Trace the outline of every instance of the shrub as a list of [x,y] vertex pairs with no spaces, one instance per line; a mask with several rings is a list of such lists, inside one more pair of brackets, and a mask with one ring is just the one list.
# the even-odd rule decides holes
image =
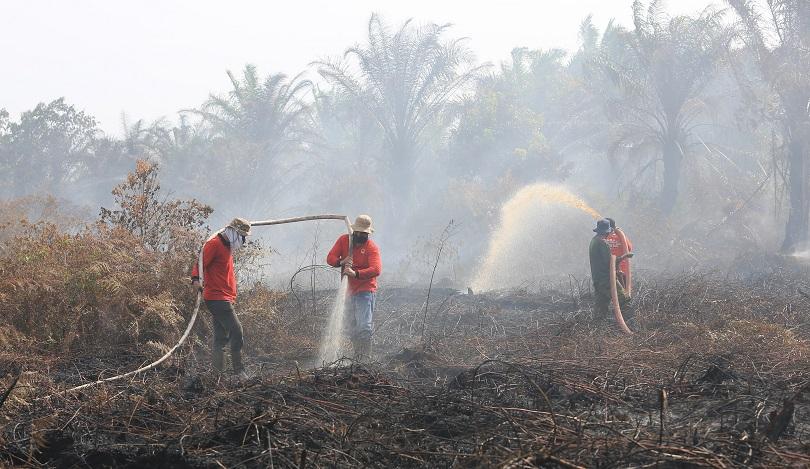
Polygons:
[[0,328],[11,326],[41,346],[70,350],[80,348],[154,342],[173,342],[183,328],[185,315],[189,314],[185,306],[193,304],[194,294],[188,283],[189,269],[207,232],[205,221],[212,211],[209,207],[194,201],[171,200],[160,192],[157,166],[141,161],[124,182],[113,190],[117,206],[114,210],[102,209],[99,221],[72,232],[65,231],[53,222],[30,223],[25,219],[9,223],[0,230],[14,234],[6,237],[0,255],[0,299],[6,312],[0,320]]

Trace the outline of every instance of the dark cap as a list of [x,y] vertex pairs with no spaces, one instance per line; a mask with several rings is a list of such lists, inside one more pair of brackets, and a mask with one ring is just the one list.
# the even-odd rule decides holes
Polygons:
[[606,234],[610,232],[611,231],[610,222],[606,219],[601,219],[597,221],[597,223],[596,228],[592,230],[600,235]]

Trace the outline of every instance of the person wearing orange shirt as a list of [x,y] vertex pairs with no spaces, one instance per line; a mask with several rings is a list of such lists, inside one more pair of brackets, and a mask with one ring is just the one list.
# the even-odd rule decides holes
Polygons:
[[[617,269],[616,264],[612,264],[612,253],[608,238],[613,232],[608,219],[599,219],[594,230],[596,234],[592,239],[589,246],[589,256],[592,280],[594,288],[594,317],[598,320],[609,320],[609,307],[611,303],[612,290],[610,269]],[[617,277],[615,285],[619,307],[625,312],[632,316],[630,309],[630,299]]]
[[369,239],[369,235],[374,231],[371,218],[367,215],[360,215],[352,226],[351,245],[351,254],[349,234],[341,235],[327,255],[327,262],[330,266],[342,269],[342,275],[348,277],[349,300],[347,302],[347,331],[350,337],[354,353],[356,359],[366,359],[370,357],[373,331],[373,315],[375,304],[377,285],[377,277],[382,273],[382,265],[379,248],[373,240]]
[[622,230],[616,227],[615,219],[609,218],[605,218],[610,224],[611,231],[605,239],[609,246],[612,254],[619,258],[625,257],[619,263],[617,270],[618,279],[628,294],[631,295],[632,281],[629,258],[632,257],[633,246],[630,240]]
[[233,253],[244,245],[250,233],[251,224],[246,220],[241,218],[235,218],[229,225],[205,242],[201,255],[202,273],[197,262],[192,269],[192,286],[201,291],[207,308],[211,314],[214,333],[212,353],[212,366],[217,371],[224,371],[224,347],[230,345],[231,360],[234,373],[243,379],[247,377],[243,367],[241,351],[243,346],[243,328],[234,309],[234,305],[237,295],[237,285],[234,268]]

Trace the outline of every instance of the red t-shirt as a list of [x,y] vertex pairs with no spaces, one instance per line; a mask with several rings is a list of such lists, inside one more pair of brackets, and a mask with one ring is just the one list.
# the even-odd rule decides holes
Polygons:
[[[234,269],[234,264],[229,242],[219,233],[205,243],[202,254],[203,262],[203,299],[208,300],[223,300],[233,302],[237,296],[237,288]],[[195,263],[192,270],[192,278],[199,277],[198,263]]]
[[[604,238],[609,246],[612,254],[618,257],[632,251],[632,244],[625,234],[625,238],[627,241],[627,249],[624,248],[618,230],[614,230]],[[623,273],[627,274],[629,265],[629,261],[627,259],[620,261],[619,268]]]
[[[358,278],[349,277],[349,290],[352,294],[360,292],[375,292],[377,289],[377,277],[381,274],[382,266],[380,254],[378,246],[370,239],[361,245],[354,246],[352,259],[353,263],[353,268],[358,274]],[[327,256],[327,263],[334,267],[339,267],[341,260],[348,257],[349,241],[349,235],[346,234],[339,237]]]

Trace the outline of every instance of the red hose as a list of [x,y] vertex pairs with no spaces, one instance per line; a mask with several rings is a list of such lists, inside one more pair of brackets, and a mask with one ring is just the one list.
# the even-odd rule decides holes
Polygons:
[[628,334],[633,334],[633,333],[626,324],[623,317],[618,298],[616,272],[616,256],[611,253],[610,260],[609,273],[610,273],[609,277],[611,288],[611,299],[614,309],[614,315],[617,323],[622,331]]
[[[625,260],[627,268],[625,274],[625,282],[626,280],[625,290],[628,296],[632,298],[632,273],[631,262],[630,258],[626,258]],[[622,246],[622,254],[626,254],[630,252],[630,246],[626,236],[622,230],[617,228],[616,231]]]

